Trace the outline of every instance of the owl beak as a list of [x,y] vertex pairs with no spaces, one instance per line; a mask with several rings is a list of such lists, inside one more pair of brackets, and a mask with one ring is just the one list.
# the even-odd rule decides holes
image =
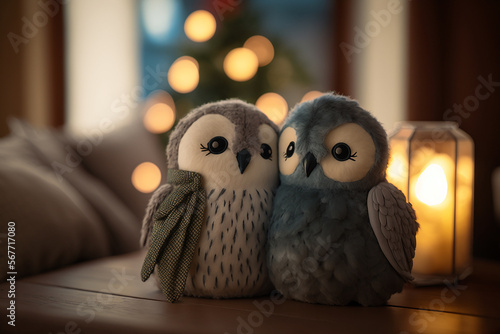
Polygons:
[[310,152],[308,152],[304,158],[303,161],[303,163],[305,171],[307,177],[311,176],[310,175],[317,165],[317,161],[314,155]]
[[251,158],[251,155],[247,149],[243,149],[237,153],[236,158],[238,162],[239,169],[241,173],[242,175],[250,162]]

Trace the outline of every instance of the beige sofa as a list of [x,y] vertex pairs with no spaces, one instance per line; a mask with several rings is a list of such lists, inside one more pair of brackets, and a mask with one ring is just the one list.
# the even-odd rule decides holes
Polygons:
[[[132,172],[137,165],[146,161],[155,163],[166,177],[165,156],[159,138],[145,130],[139,120],[117,125],[104,132],[100,130],[88,131],[78,135],[63,130],[47,129],[36,129],[22,121],[13,118],[10,122],[11,135],[0,139],[0,241],[2,245],[0,252],[0,263],[7,263],[7,231],[9,223],[15,224],[15,269],[18,279],[82,261],[130,252],[138,249],[141,220],[150,194],[144,194],[135,189],[131,181]],[[0,280],[5,281],[7,271],[0,271]]]

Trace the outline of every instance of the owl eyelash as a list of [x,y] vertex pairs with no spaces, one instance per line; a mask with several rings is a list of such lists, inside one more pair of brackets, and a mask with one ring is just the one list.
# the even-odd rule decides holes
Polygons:
[[331,151],[331,153],[334,159],[341,162],[349,160],[353,161],[357,161],[354,159],[352,159],[357,157],[357,151],[353,154],[351,154],[351,147],[347,144],[343,142],[337,142],[333,147]]
[[[347,159],[354,161],[356,161],[356,160],[352,158],[357,158],[357,152],[353,153],[355,154],[349,155],[351,156]],[[285,152],[284,151],[283,156],[285,159],[286,162],[288,158],[287,152]]]
[[227,139],[222,136],[215,136],[209,140],[206,147],[202,144],[200,144],[200,148],[202,152],[209,152],[205,155],[213,154],[218,155],[224,153],[228,147],[228,143]]
[[200,148],[202,152],[209,152],[205,155],[207,156],[211,154],[210,150],[202,144],[200,144]]
[[286,162],[287,160],[287,159],[292,157],[294,155],[295,151],[295,142],[293,141],[291,141],[288,145],[285,152],[283,154]]

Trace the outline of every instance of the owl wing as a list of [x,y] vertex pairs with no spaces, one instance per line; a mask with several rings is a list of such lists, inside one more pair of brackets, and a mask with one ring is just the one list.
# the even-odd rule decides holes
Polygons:
[[168,195],[172,192],[173,188],[172,184],[164,184],[157,189],[153,194],[149,201],[144,218],[143,218],[141,234],[140,244],[144,247],[149,245],[151,232],[152,232],[154,221],[153,217],[155,213],[160,205]]
[[411,272],[416,245],[416,233],[419,226],[416,220],[415,212],[410,203],[407,203],[404,194],[397,188],[393,185],[387,182],[382,182],[370,190],[367,201],[369,220],[380,247],[387,259],[396,271],[407,281],[412,280]]

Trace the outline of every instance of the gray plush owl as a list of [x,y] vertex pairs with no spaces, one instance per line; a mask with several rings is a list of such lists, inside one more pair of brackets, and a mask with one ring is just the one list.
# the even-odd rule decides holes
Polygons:
[[268,226],[272,211],[274,193],[279,181],[277,148],[278,128],[254,106],[235,99],[202,105],[180,120],[170,137],[167,149],[168,181],[154,193],[149,203],[143,223],[141,243],[149,249],[142,271],[142,279],[146,280],[155,271],[161,288],[169,301],[175,301],[183,295],[222,298],[259,296],[269,293],[272,288],[268,275],[265,252]]
[[282,128],[279,141],[281,185],[277,191],[268,237],[268,261],[271,279],[275,286],[285,297],[312,303],[343,305],[353,302],[365,305],[377,305],[385,303],[393,293],[400,292],[404,283],[412,279],[411,270],[416,244],[415,238],[418,227],[414,211],[401,191],[386,181],[386,170],[388,159],[388,145],[385,131],[378,121],[354,101],[342,96],[326,94],[320,97],[296,106]]

